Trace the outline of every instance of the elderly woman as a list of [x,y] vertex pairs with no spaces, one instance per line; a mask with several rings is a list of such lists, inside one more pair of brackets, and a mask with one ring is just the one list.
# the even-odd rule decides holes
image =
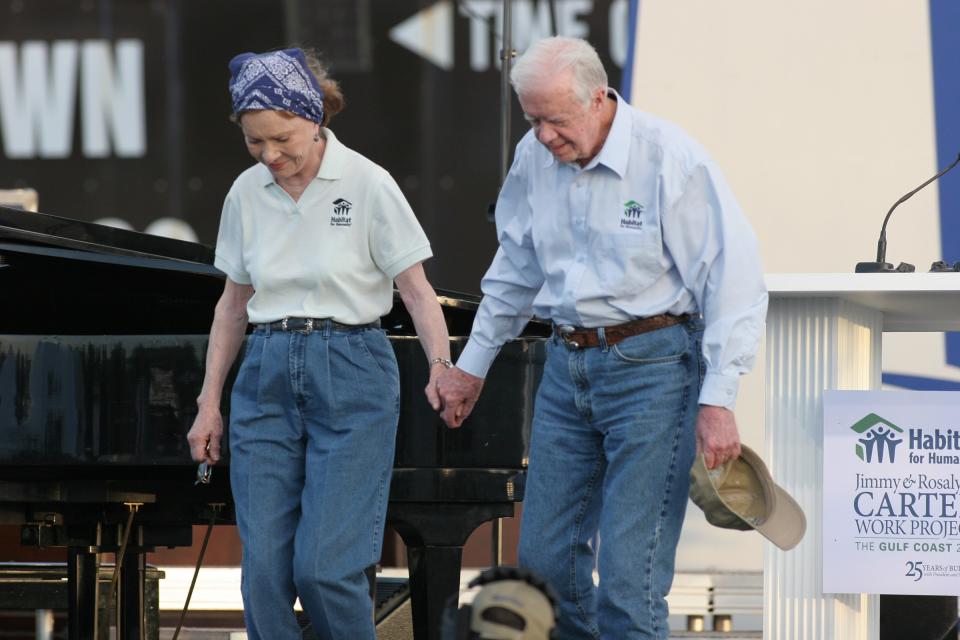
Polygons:
[[393,179],[384,169],[343,145],[326,126],[344,102],[339,90],[317,61],[298,48],[261,54],[241,53],[230,62],[233,117],[241,128],[248,151],[258,163],[239,175],[225,198],[214,264],[228,275],[212,324],[198,415],[188,437],[193,458],[211,464],[219,461],[222,420],[219,409],[223,384],[249,324],[254,325],[232,393],[230,423],[231,483],[243,551],[242,592],[249,638],[301,638],[292,605],[298,596],[320,638],[373,639],[372,609],[364,569],[379,560],[399,412],[399,376],[392,348],[378,321],[391,308],[394,282],[411,314],[432,371],[425,394],[436,409],[435,377],[449,362],[449,341],[441,310],[420,263],[432,255],[427,238]]

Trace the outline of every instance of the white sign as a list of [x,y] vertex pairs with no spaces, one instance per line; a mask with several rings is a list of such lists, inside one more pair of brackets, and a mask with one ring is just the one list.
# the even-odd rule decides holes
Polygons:
[[865,593],[933,595],[960,595],[960,436],[960,392],[825,391],[824,398],[823,515],[823,591],[827,593]]
[[[417,12],[389,30],[390,39],[446,71],[454,69],[454,20],[456,15],[453,0],[441,0]],[[458,14],[469,19],[469,34],[470,70],[480,72],[487,71],[492,65],[499,69],[499,37],[503,30],[503,0],[463,0],[457,3]],[[522,53],[532,42],[551,35],[550,4],[541,0],[515,0],[512,6],[513,48]],[[555,5],[558,35],[589,38],[590,34],[586,18],[595,12],[594,0],[558,0]],[[626,61],[629,6],[627,0],[612,0],[606,22],[609,26],[609,55],[614,65],[621,69]]]
[[[105,40],[60,40],[50,43],[39,41],[14,42],[0,41],[0,134],[3,154],[12,159],[49,158],[65,158],[71,155],[73,148],[75,110],[80,109],[82,156],[89,158],[104,158],[113,155],[125,158],[143,157],[146,152],[146,112],[144,94],[144,57],[142,40],[122,39],[113,44]],[[79,73],[79,108],[77,103]]]

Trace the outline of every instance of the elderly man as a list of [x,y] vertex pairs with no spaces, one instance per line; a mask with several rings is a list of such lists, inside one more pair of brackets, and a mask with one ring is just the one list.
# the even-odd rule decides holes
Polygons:
[[[469,341],[459,359],[437,382],[446,423],[460,427],[480,394],[484,378],[502,343],[515,337],[532,315],[552,320],[555,330],[548,344],[544,374],[537,395],[519,553],[521,564],[546,577],[560,595],[559,637],[621,639],[668,637],[666,596],[672,583],[676,547],[687,501],[689,471],[698,450],[710,469],[740,453],[733,411],[739,376],[750,369],[762,330],[767,301],[755,237],[720,172],[701,147],[675,125],[635,110],[607,85],[607,76],[593,47],[581,40],[557,37],[538,41],[517,62],[510,77],[532,131],[521,140],[495,209],[499,249],[482,283],[483,297]],[[598,552],[599,590],[591,577]],[[592,544],[599,530],[599,551]]]

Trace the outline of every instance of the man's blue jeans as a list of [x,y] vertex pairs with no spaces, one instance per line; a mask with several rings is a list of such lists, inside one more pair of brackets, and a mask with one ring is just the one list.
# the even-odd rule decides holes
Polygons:
[[292,607],[298,595],[320,639],[374,640],[375,634],[365,568],[378,561],[380,555],[399,411],[399,379],[394,352],[385,334],[378,329],[338,330],[327,324],[309,334],[258,329],[249,337],[244,361],[233,388],[230,429],[231,482],[243,552],[241,589],[248,632],[250,639],[291,640],[302,637]]
[[[597,638],[624,640],[668,637],[666,596],[673,580],[675,553],[687,502],[690,470],[695,454],[695,425],[703,367],[701,352],[702,321],[695,320],[628,338],[615,346],[573,350],[555,337],[548,342],[545,369],[536,400],[528,477],[522,518],[519,563],[542,575],[560,595],[559,637],[564,639]],[[599,589],[595,588],[592,576],[595,556],[592,541],[599,530]]]

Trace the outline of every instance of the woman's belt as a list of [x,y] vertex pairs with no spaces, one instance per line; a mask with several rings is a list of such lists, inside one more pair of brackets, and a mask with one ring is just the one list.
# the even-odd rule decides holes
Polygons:
[[274,322],[257,324],[257,328],[268,328],[272,331],[287,331],[308,334],[314,331],[319,331],[328,327],[335,331],[354,331],[381,327],[379,319],[371,323],[355,325],[340,323],[328,318],[310,318],[288,317]]

